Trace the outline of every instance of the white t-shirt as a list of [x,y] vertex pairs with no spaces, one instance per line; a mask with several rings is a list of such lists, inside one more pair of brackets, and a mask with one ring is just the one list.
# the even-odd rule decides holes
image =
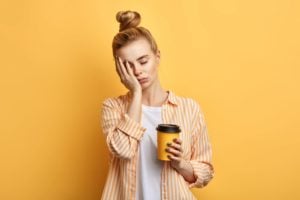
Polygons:
[[157,132],[156,128],[158,124],[162,123],[161,111],[161,107],[155,107],[147,106],[142,104],[142,124],[146,129],[146,130],[141,140],[140,145],[139,164],[138,162],[139,167],[137,169],[137,200],[161,200],[161,177],[162,161],[157,159]]

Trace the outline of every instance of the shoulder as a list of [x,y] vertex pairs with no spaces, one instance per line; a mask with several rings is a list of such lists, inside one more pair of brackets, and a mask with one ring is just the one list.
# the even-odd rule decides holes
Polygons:
[[102,106],[117,107],[121,107],[125,104],[128,99],[128,93],[124,94],[122,94],[117,96],[109,97],[105,98],[102,102]]
[[200,103],[194,98],[192,97],[186,96],[182,96],[176,95],[176,100],[177,98],[178,105],[187,108],[185,107],[190,107],[192,109],[196,111],[200,111],[201,109]]
[[182,112],[186,113],[193,118],[204,118],[204,113],[201,105],[195,98],[188,96],[182,96],[176,95],[176,99],[178,106]]

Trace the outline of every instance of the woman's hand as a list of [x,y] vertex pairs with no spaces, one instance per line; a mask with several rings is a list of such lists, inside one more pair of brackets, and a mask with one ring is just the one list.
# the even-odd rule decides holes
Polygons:
[[196,181],[196,177],[194,175],[194,170],[191,164],[191,163],[184,159],[183,158],[182,140],[180,139],[173,139],[174,143],[169,143],[168,146],[169,146],[166,150],[167,152],[171,154],[171,155],[167,156],[171,159],[170,163],[173,168],[182,175],[187,182],[192,183]]
[[169,160],[170,158],[170,163],[172,167],[176,169],[180,169],[182,168],[183,160],[183,150],[181,146],[182,142],[181,139],[174,139],[172,143],[168,143],[168,148],[166,148],[166,152],[171,153],[168,156]]
[[134,93],[135,92],[141,92],[141,86],[139,82],[135,76],[127,60],[125,63],[125,66],[121,58],[116,56],[115,58],[116,64],[116,69],[119,76],[124,86]]

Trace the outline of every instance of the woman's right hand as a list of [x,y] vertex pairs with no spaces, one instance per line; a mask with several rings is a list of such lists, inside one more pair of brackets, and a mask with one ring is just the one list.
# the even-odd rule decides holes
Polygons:
[[140,84],[136,77],[135,76],[132,69],[127,61],[125,62],[125,66],[121,58],[116,56],[115,59],[116,65],[116,69],[119,76],[124,86],[134,93],[137,92],[141,92],[142,89]]

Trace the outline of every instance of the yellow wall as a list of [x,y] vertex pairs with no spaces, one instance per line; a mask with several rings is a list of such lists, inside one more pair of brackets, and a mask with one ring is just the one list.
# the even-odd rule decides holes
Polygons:
[[122,94],[127,90],[120,82],[114,67],[111,48],[111,40],[119,28],[115,18],[116,11],[128,9],[137,10],[142,14],[142,25],[150,29],[157,41],[161,51],[160,77],[164,88],[173,90],[179,95],[193,97],[201,104],[205,114],[213,149],[213,161],[216,171],[216,176],[206,188],[192,190],[200,199],[219,200],[265,200],[300,199],[299,181],[300,126],[299,120],[300,108],[300,36],[300,3],[296,0],[254,0],[166,1],[67,1],[63,0],[41,1],[11,1],[0,2],[0,162],[0,200],[95,200],[100,198],[108,168],[108,153],[100,127],[100,104],[105,97]]

